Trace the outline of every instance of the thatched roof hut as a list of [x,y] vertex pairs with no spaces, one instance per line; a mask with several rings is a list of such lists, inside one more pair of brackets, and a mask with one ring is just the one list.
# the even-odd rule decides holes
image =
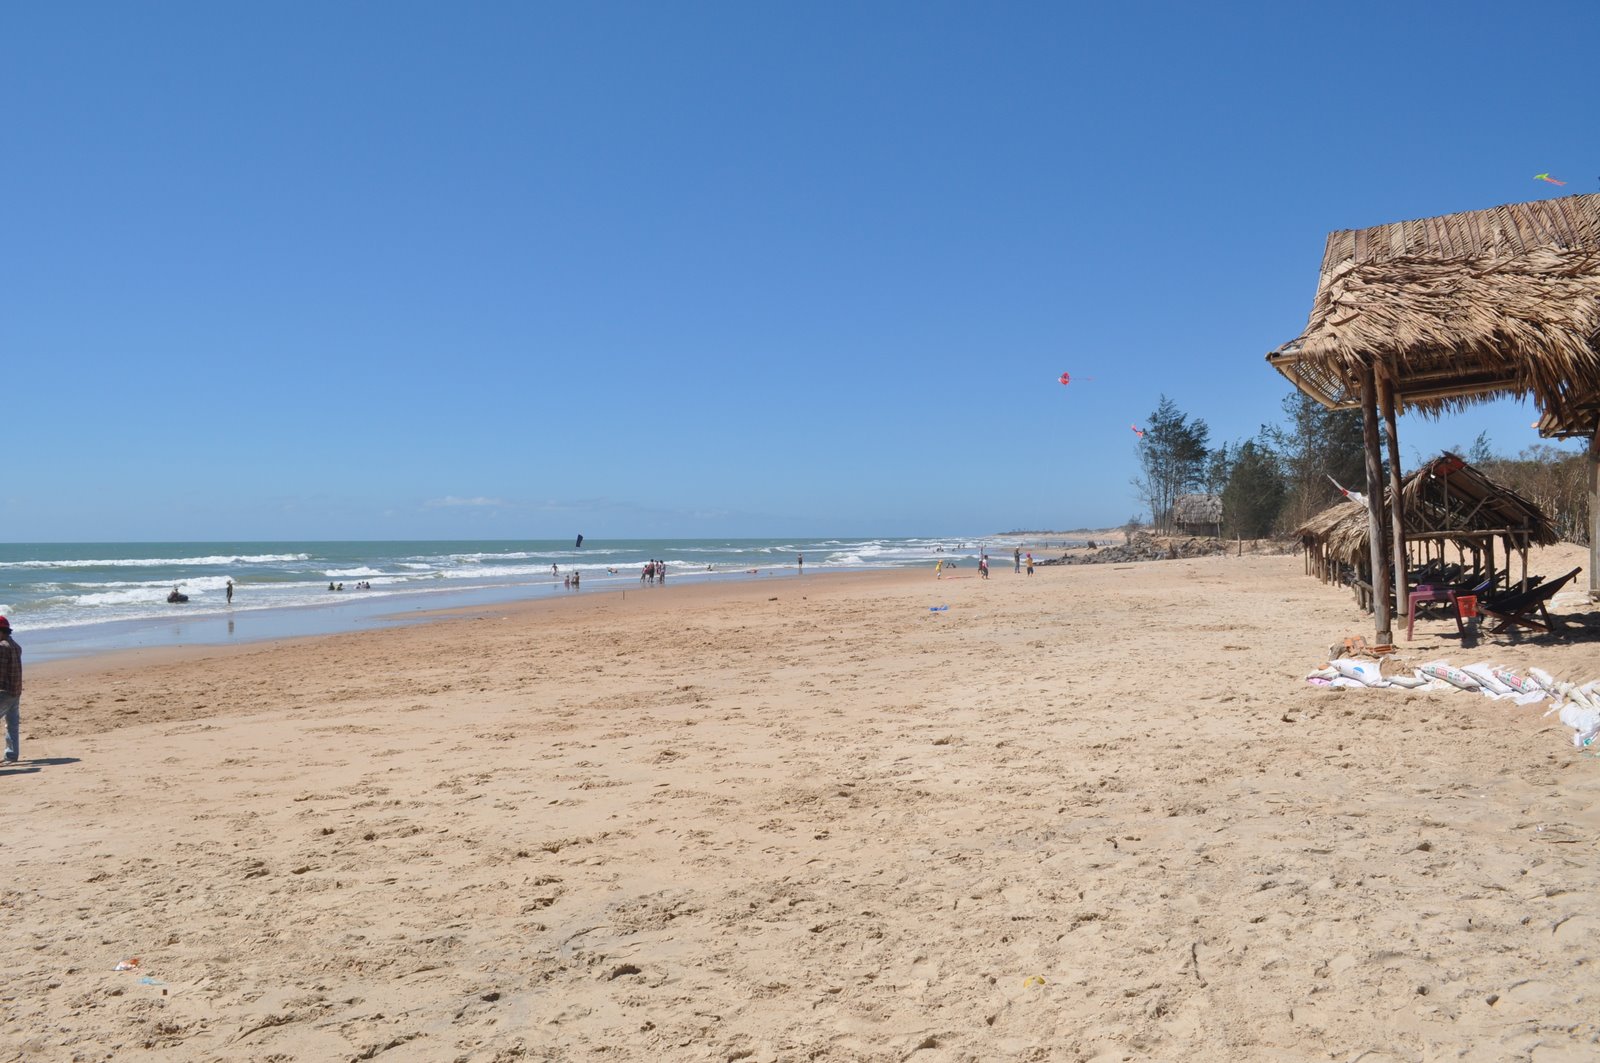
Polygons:
[[[1387,637],[1390,594],[1402,608],[1406,598],[1405,565],[1395,563],[1393,543],[1406,540],[1395,415],[1405,409],[1437,414],[1505,395],[1531,397],[1541,410],[1540,431],[1547,436],[1591,438],[1591,461],[1600,469],[1600,195],[1574,195],[1328,234],[1311,315],[1301,335],[1266,355],[1269,363],[1300,389],[1329,408],[1362,409],[1367,470],[1370,569],[1384,592],[1376,597],[1378,634]],[[1377,423],[1381,418],[1387,433],[1391,483],[1383,488]],[[1600,532],[1591,536],[1591,592],[1600,590]],[[1600,488],[1591,489],[1591,518],[1600,521]]]
[[1600,354],[1594,343],[1600,328],[1600,193],[1565,197],[1329,234],[1308,327],[1297,337],[1267,355],[1269,364],[1330,409],[1357,407],[1363,369],[1371,363],[1392,382],[1397,411],[1442,412],[1507,394],[1533,397],[1545,415],[1547,436],[1592,436],[1600,419]]
[[[1495,573],[1499,584],[1511,583],[1510,558],[1521,555],[1522,578],[1526,578],[1527,549],[1536,545],[1551,545],[1559,539],[1545,514],[1523,495],[1493,480],[1452,452],[1444,452],[1406,476],[1401,487],[1407,567],[1446,559],[1445,545],[1453,546],[1464,565],[1470,552],[1470,569],[1475,574]],[[1345,500],[1313,516],[1293,532],[1305,548],[1306,571],[1327,581],[1356,584],[1363,600],[1370,594],[1370,525],[1366,507]],[[1496,540],[1503,545],[1504,566],[1496,567],[1494,555]]]
[[1178,495],[1173,506],[1173,522],[1181,533],[1195,535],[1220,534],[1223,506],[1220,496],[1190,493]]

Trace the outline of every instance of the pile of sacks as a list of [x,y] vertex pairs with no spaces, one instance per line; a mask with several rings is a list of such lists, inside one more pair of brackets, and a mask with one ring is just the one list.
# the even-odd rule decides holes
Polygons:
[[1573,743],[1579,747],[1587,747],[1600,738],[1600,679],[1581,684],[1556,679],[1540,668],[1528,668],[1525,675],[1501,666],[1479,663],[1457,668],[1444,661],[1429,662],[1414,669],[1413,675],[1382,675],[1379,661],[1339,658],[1307,675],[1307,683],[1334,688],[1396,688],[1426,691],[1473,691],[1494,700],[1510,700],[1521,707],[1554,698],[1545,716],[1558,713],[1561,721],[1574,730]]

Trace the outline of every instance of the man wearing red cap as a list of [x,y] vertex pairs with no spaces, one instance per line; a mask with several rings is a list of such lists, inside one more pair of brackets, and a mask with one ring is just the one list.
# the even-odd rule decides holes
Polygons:
[[5,727],[5,740],[4,763],[15,764],[20,756],[19,723],[19,704],[22,687],[21,647],[13,640],[8,619],[0,615],[0,712],[4,713]]

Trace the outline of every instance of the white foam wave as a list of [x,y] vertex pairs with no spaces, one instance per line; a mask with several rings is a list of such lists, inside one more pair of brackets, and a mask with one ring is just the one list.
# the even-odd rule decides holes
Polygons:
[[0,563],[0,568],[72,569],[106,567],[185,567],[307,561],[312,556],[304,553],[271,555],[219,555],[183,558],[91,559],[47,560],[31,560]]
[[75,604],[86,606],[111,606],[142,602],[164,602],[170,588],[145,587],[95,593],[77,596],[74,600]]
[[[550,573],[547,566],[487,565],[479,565],[438,572],[439,577],[449,579],[486,579],[544,575],[548,577]],[[567,566],[569,572],[572,566]]]
[[[230,577],[223,575],[192,578],[180,581],[178,585],[180,590],[186,593],[190,593],[210,591],[224,591]],[[163,583],[161,586],[170,588],[171,584]]]

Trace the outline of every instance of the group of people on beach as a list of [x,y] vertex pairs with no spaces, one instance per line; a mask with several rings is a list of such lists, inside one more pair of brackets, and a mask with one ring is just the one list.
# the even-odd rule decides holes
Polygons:
[[[360,590],[370,590],[371,586],[369,582],[365,581],[359,581],[353,585],[353,589]],[[330,591],[342,591],[346,589],[344,585],[341,581],[336,585],[331,581],[327,589]],[[230,583],[229,599],[231,602],[231,585]]]
[[666,576],[666,562],[659,560],[648,560],[642,569],[640,579],[642,583],[653,584],[659,579],[664,586]]
[[[1014,550],[1013,558],[1014,562],[1014,572],[1021,574],[1025,562],[1026,568],[1026,574],[1031,577],[1034,573],[1034,560],[1030,551],[1024,555],[1020,548]],[[985,580],[989,579],[989,556],[985,553],[981,553],[979,559],[978,569],[980,578]],[[955,561],[941,557],[936,561],[935,570],[935,578],[942,578],[944,567],[955,567]],[[942,552],[942,547],[935,551]]]

